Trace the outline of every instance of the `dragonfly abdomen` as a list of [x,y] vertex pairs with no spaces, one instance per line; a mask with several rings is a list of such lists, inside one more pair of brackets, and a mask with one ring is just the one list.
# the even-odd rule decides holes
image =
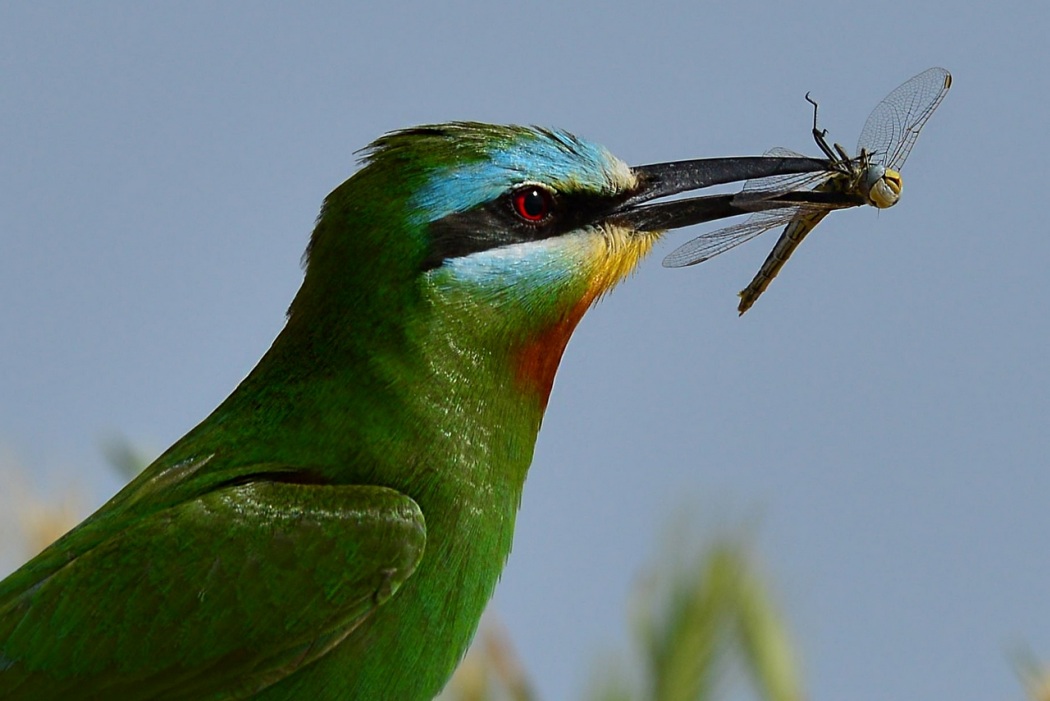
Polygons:
[[828,214],[825,210],[800,215],[785,228],[773,249],[771,250],[760,269],[746,288],[739,293],[740,301],[737,312],[741,315],[749,309],[779,273],[794,251],[813,228]]

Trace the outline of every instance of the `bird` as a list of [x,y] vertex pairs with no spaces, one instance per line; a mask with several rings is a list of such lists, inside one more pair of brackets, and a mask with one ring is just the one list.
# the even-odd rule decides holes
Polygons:
[[[601,146],[556,129],[455,122],[390,131],[362,151],[360,169],[325,198],[305,253],[303,281],[287,312],[286,325],[252,371],[216,409],[88,518],[0,583],[0,699],[318,700],[333,699],[423,700],[437,696],[465,653],[511,549],[515,519],[536,439],[565,346],[585,311],[629,274],[665,231],[745,212],[727,194],[661,199],[726,182],[830,168],[823,159],[754,157],[700,159],[631,167]],[[792,193],[770,193],[767,207],[787,206]]]

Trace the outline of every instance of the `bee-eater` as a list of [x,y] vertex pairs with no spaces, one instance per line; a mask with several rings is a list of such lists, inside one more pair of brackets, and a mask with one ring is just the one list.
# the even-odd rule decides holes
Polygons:
[[[99,510],[0,584],[0,699],[91,699],[331,699],[407,701],[432,698],[441,690],[468,646],[510,550],[516,512],[557,367],[570,335],[589,306],[633,269],[663,231],[743,212],[730,195],[654,200],[723,182],[830,168],[822,159],[756,157],[686,161],[631,168],[604,149],[561,131],[454,122],[389,133],[366,149],[363,167],[325,199],[307,250],[304,281],[288,312],[286,326],[255,368],[223,403]],[[775,208],[790,200],[790,193],[771,193],[764,207]]]

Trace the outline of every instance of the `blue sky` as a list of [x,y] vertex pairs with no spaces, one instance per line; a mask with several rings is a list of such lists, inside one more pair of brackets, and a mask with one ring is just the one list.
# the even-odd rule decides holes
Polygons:
[[[758,154],[777,144],[813,154],[806,90],[821,101],[821,124],[851,150],[868,113],[889,90],[930,65],[950,68],[956,83],[904,166],[904,197],[892,211],[856,210],[828,217],[748,315],[736,317],[736,297],[773,244],[774,233],[692,269],[662,270],[659,258],[701,230],[674,232],[637,274],[584,319],[563,360],[519,515],[515,549],[494,601],[544,699],[577,698],[601,653],[625,648],[629,596],[660,549],[672,514],[687,513],[699,535],[754,523],[758,548],[801,646],[813,698],[1017,698],[1021,694],[1010,655],[1022,642],[1049,659],[1050,503],[1050,346],[1045,202],[1049,10],[1038,3],[894,3],[708,3],[446,4],[314,4],[310,9],[192,2],[175,5],[27,3],[0,9],[0,450],[28,468],[41,491],[80,484],[96,507],[120,487],[99,446],[115,433],[157,453],[204,417],[241,379],[274,338],[301,277],[300,258],[322,198],[355,170],[355,151],[386,130],[459,118],[557,126],[596,141],[632,164],[693,157]],[[18,565],[6,542],[5,570]]]

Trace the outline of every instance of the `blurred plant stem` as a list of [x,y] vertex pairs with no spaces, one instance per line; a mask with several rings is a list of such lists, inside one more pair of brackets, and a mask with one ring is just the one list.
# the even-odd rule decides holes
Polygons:
[[485,619],[470,651],[459,667],[443,693],[438,697],[440,701],[535,701],[535,696],[505,629],[489,613]]
[[151,454],[134,445],[125,437],[118,435],[113,435],[103,441],[102,451],[108,462],[126,481],[130,481],[146,468],[156,456],[155,452]]
[[11,460],[5,459],[2,469],[3,496],[0,503],[4,516],[3,520],[5,535],[9,529],[14,533],[11,539],[4,537],[3,549],[19,549],[17,560],[29,560],[78,523],[84,515],[80,488],[67,486],[61,494],[42,496],[31,486],[26,472]]
[[[798,662],[782,619],[769,592],[768,583],[759,575],[746,546],[740,539],[724,538],[690,560],[676,551],[652,568],[639,592],[635,630],[641,655],[632,667],[636,681],[629,680],[622,665],[604,665],[585,697],[593,701],[705,701],[720,696],[722,682],[731,663],[741,670],[761,697],[770,701],[798,701],[803,698]],[[472,649],[442,696],[442,701],[531,701],[535,698],[502,629],[494,628],[489,617]]]
[[[2,526],[5,533],[4,541],[0,545],[5,550],[18,548],[18,561],[30,559],[72,528],[84,518],[86,506],[82,486],[65,484],[61,493],[42,496],[31,484],[27,470],[7,454],[0,456],[0,476],[3,488],[0,492],[0,508],[3,514]],[[103,443],[103,452],[111,465],[128,482],[146,467],[151,460],[146,453],[136,448],[124,437],[113,437]],[[13,537],[9,540],[6,536],[8,530],[13,531]]]
[[1028,647],[1023,647],[1015,655],[1015,665],[1025,689],[1026,695],[1029,701],[1050,701],[1050,667],[1041,663],[1032,651]]
[[639,636],[643,642],[648,693],[640,696],[655,701],[692,701],[716,698],[718,683],[731,659],[736,657],[745,676],[753,683],[762,698],[774,701],[798,701],[803,698],[798,664],[783,621],[774,603],[767,584],[757,572],[744,545],[735,539],[723,539],[701,554],[693,565],[669,576],[667,595],[646,601]]

